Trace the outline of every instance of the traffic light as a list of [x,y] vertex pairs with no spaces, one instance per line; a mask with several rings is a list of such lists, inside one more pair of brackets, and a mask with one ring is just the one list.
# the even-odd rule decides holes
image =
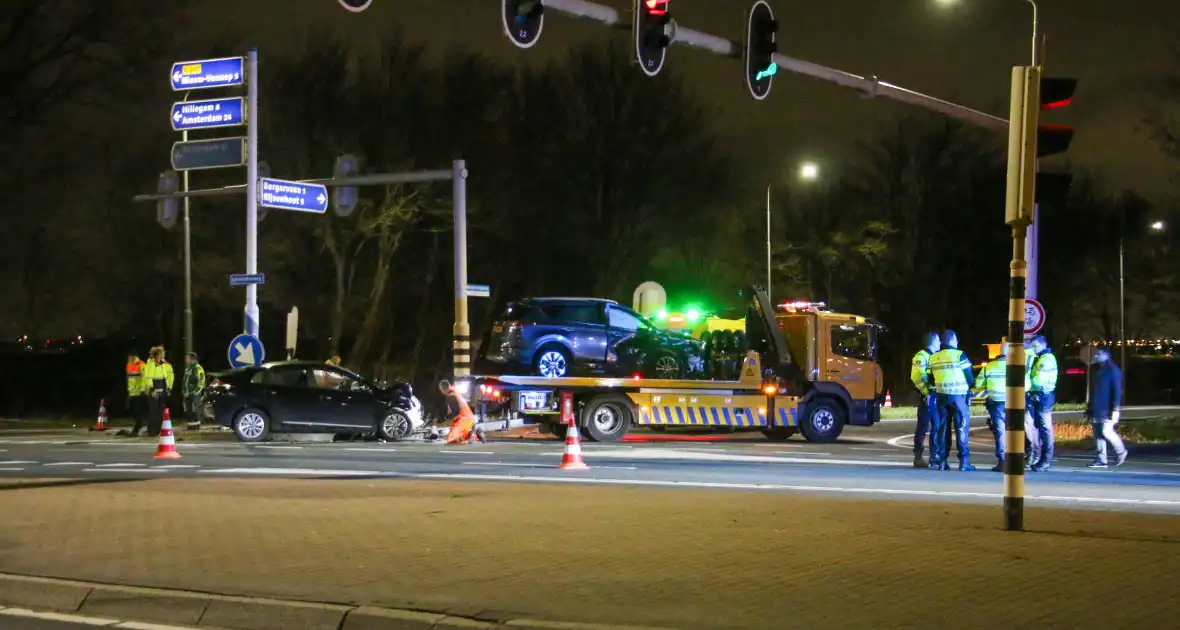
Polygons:
[[656,76],[662,69],[666,58],[667,48],[671,42],[670,34],[672,18],[669,8],[670,0],[634,0],[634,12],[633,27],[636,55],[641,69],[647,76]]
[[371,4],[373,0],[337,0],[342,7],[351,12],[357,13],[365,11]]
[[520,48],[530,48],[536,44],[542,32],[544,20],[543,16],[544,8],[542,0],[502,0],[502,21],[505,32],[514,45]]
[[744,52],[745,81],[751,95],[757,100],[762,100],[768,97],[771,90],[773,78],[777,71],[777,65],[773,60],[773,55],[777,52],[776,35],[778,25],[771,8],[765,0],[756,0],[749,12]]
[[[1077,86],[1077,80],[1070,78],[1055,78],[1041,77],[1039,87],[1039,108],[1041,112],[1060,109],[1070,105]],[[1050,125],[1040,124],[1038,118],[1037,137],[1037,158],[1066,152],[1071,143],[1075,132],[1071,127],[1060,125]]]

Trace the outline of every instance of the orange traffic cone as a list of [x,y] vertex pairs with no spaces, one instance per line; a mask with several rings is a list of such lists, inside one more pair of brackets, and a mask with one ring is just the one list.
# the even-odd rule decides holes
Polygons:
[[93,431],[105,431],[107,428],[106,423],[107,415],[106,417],[105,399],[101,399],[95,426],[90,429]]
[[887,391],[884,403],[884,408],[892,408],[893,406],[891,396],[892,395]]
[[589,468],[582,459],[580,444],[580,435],[576,423],[570,425],[567,432],[565,448],[562,461],[558,468],[564,470],[588,470]]
[[162,426],[159,435],[160,439],[157,452],[153,457],[165,459],[178,459],[181,457],[176,448],[169,408],[165,408],[163,412]]

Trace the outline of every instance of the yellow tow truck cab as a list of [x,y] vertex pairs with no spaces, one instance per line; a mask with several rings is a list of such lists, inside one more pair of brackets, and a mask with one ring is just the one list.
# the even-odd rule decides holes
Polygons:
[[[693,427],[723,431],[759,430],[771,440],[782,440],[800,431],[810,442],[834,442],[847,424],[867,426],[879,421],[883,396],[881,371],[875,360],[878,325],[858,316],[830,312],[817,305],[788,304],[775,311],[764,291],[750,286],[745,294],[752,300],[744,318],[698,318],[689,328],[715,357],[712,379],[672,379],[573,377],[556,378],[526,375],[473,376],[480,395],[508,401],[514,411],[538,416],[544,429],[562,436],[566,428],[561,422],[559,402],[564,392],[573,396],[576,422],[588,439],[603,442],[621,440],[632,427]],[[667,317],[668,326],[683,324],[690,318]]]

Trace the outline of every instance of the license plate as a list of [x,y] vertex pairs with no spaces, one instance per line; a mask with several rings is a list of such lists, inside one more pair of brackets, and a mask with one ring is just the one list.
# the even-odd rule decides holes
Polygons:
[[534,411],[547,409],[548,405],[548,394],[544,392],[521,392],[519,395],[519,406],[521,411]]
[[493,332],[496,333],[502,333],[503,331],[503,325],[499,324],[495,324],[493,328]]

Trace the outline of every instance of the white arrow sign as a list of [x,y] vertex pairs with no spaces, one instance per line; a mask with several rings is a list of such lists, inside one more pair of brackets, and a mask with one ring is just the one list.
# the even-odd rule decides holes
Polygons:
[[327,199],[325,195],[321,194],[317,196],[317,200],[320,204],[324,204],[325,203]]
[[245,364],[254,364],[255,362],[254,354],[252,346],[239,342],[235,344],[235,348],[238,352],[238,361]]

